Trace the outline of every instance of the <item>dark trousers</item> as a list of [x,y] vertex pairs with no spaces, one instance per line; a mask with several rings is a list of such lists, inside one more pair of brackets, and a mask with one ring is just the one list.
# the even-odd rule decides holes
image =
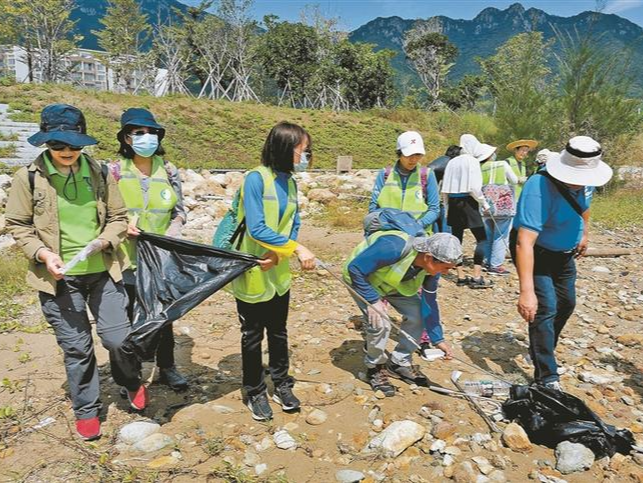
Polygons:
[[289,307],[289,291],[282,296],[277,295],[267,302],[249,303],[236,299],[242,334],[241,344],[243,377],[243,388],[248,396],[253,396],[266,391],[262,361],[262,343],[265,330],[267,334],[269,357],[269,370],[275,388],[284,386],[293,387],[295,381],[288,375],[289,367],[288,338],[286,325]]
[[[470,229],[476,240],[476,245],[474,253],[474,265],[482,265],[487,245],[487,241],[486,232],[484,226],[478,226],[480,227],[470,228]],[[462,243],[464,234],[465,226],[451,226],[451,233]]]
[[99,395],[99,378],[93,343],[91,326],[87,314],[87,304],[96,321],[97,333],[104,347],[108,350],[112,376],[115,382],[131,391],[137,390],[140,386],[140,365],[135,355],[122,352],[120,348],[130,331],[130,323],[126,315],[127,296],[122,282],[114,283],[106,271],[102,273],[77,276],[66,276],[58,282],[55,296],[43,292],[39,293],[42,310],[47,322],[53,327],[57,341],[64,354],[64,361],[74,412],[77,419],[85,419],[98,416],[101,406]]
[[561,332],[574,310],[576,301],[575,287],[576,277],[576,267],[573,254],[567,253],[553,252],[534,246],[534,287],[538,302],[538,307],[535,319],[529,326],[530,348],[530,354],[535,367],[534,378],[536,382],[545,383],[560,380],[557,371],[558,367],[555,356],[555,350]]
[[[155,354],[156,365],[160,368],[170,368],[175,365],[174,352],[175,342],[172,324],[170,324],[159,331],[159,339]],[[129,297],[129,303],[127,309],[128,316],[130,321],[133,321],[134,315],[134,305],[136,294],[136,286],[131,284],[125,284],[125,288]]]

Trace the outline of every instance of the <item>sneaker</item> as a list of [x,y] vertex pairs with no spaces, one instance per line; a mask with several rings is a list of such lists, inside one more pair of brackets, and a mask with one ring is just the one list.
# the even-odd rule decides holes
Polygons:
[[426,342],[422,342],[420,345],[420,347],[417,351],[421,358],[425,360],[428,360],[426,359],[425,358],[425,351],[429,351],[431,347],[430,348],[430,343]]
[[146,386],[142,384],[136,391],[130,391],[126,390],[127,399],[129,400],[130,405],[133,409],[137,411],[141,411],[145,409],[149,402],[149,397]]
[[367,373],[368,381],[374,392],[381,391],[386,397],[391,397],[395,395],[395,387],[389,382],[388,375],[384,364],[380,364],[373,368],[368,368]]
[[490,288],[493,286],[493,282],[489,280],[486,280],[482,277],[478,278],[480,279],[471,278],[469,284],[468,283],[469,288],[476,289],[483,289]]
[[435,348],[431,348],[430,344],[426,342],[421,343],[421,349],[418,351],[421,358],[422,359],[427,362],[433,362],[440,359],[444,358],[445,354],[442,350]]
[[176,365],[168,368],[160,368],[159,382],[168,386],[172,389],[176,391],[181,391],[187,389],[189,384],[186,378],[177,370]]
[[76,429],[77,433],[83,440],[87,441],[91,441],[97,439],[101,436],[101,431],[100,422],[98,417],[93,417],[86,419],[80,419],[76,420]]
[[496,267],[492,267],[487,270],[488,275],[501,276],[507,276],[511,274],[511,272],[501,265],[501,266]]
[[273,415],[266,392],[263,392],[254,396],[250,396],[247,398],[246,405],[250,410],[252,414],[253,419],[260,421],[268,420],[272,419]]
[[558,391],[562,391],[563,390],[561,385],[559,381],[552,381],[547,383],[546,384],[545,382],[544,387]]
[[419,386],[429,386],[429,379],[419,370],[417,366],[403,366],[396,364],[389,360],[387,363],[386,368],[390,376],[404,381],[410,384],[415,384]]
[[284,411],[291,411],[297,409],[301,406],[301,402],[293,393],[291,387],[285,386],[281,386],[283,387],[276,388],[273,397],[273,401],[281,405]]
[[465,276],[465,278],[458,278],[456,282],[456,285],[459,286],[468,286],[471,282],[473,279],[473,278],[469,276]]

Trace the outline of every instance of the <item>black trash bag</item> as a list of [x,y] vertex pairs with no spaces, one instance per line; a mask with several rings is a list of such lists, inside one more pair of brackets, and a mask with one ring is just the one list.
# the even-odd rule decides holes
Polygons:
[[244,272],[258,264],[258,258],[247,254],[219,249],[210,246],[173,238],[142,232],[137,239],[137,263],[136,286],[137,297],[134,308],[134,317],[132,330],[124,344],[123,350],[135,354],[143,360],[153,357],[161,329],[184,315]]
[[612,456],[617,452],[628,455],[635,443],[632,433],[625,429],[618,430],[613,426],[603,423],[600,418],[589,409],[583,401],[570,394],[538,385],[527,386],[515,385],[511,387],[510,398],[503,403],[503,412],[508,419],[517,421],[524,429],[532,442],[554,448],[563,440],[582,444],[592,450],[597,459],[607,456]]

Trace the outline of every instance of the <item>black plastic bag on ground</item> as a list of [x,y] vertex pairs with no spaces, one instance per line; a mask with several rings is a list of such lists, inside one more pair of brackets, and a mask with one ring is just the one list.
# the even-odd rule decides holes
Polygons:
[[135,303],[133,326],[123,348],[126,352],[134,352],[141,359],[151,358],[158,342],[159,330],[178,319],[243,273],[258,264],[258,259],[251,255],[219,249],[210,246],[173,238],[142,232],[137,241],[137,266],[136,285],[137,299]]
[[503,403],[503,412],[508,419],[517,421],[524,429],[532,442],[554,448],[563,440],[582,444],[592,450],[596,457],[612,456],[617,452],[628,455],[635,443],[632,433],[625,429],[617,430],[614,426],[606,424],[579,399],[571,394],[537,385],[531,386],[514,385],[511,389],[509,399]]

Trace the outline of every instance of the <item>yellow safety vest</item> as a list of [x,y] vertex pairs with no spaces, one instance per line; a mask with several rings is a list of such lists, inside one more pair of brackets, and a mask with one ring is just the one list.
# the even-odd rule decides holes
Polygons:
[[[403,281],[402,280],[418,254],[416,250],[411,249],[408,254],[392,265],[385,266],[377,270],[368,277],[368,281],[382,297],[398,293],[408,297],[413,296],[417,294],[427,274],[423,269],[413,278],[409,280]],[[381,237],[391,235],[400,237],[406,244],[411,236],[401,231],[392,231],[379,231],[374,233],[368,237],[357,246],[350,255],[343,267],[343,276],[345,281],[350,284],[352,283],[348,268],[351,262],[364,251]]]
[[[421,218],[428,208],[423,191],[423,187],[421,181],[420,168],[418,166],[409,176],[405,191],[403,188],[401,177],[395,168],[392,169],[387,178],[377,200],[378,206],[382,208],[394,208],[411,213],[417,219]],[[427,169],[427,180],[431,170]]]
[[508,184],[505,173],[504,165],[504,161],[487,161],[481,166],[482,180],[483,185],[495,184],[500,185],[506,185]]
[[[254,267],[235,279],[232,283],[232,290],[235,297],[247,303],[256,303],[270,301],[276,294],[283,295],[291,288],[291,275],[287,258],[268,271],[261,271],[259,266]],[[291,233],[297,208],[297,192],[293,178],[288,180],[288,199],[286,209],[283,215],[279,220],[279,203],[275,183],[276,175],[272,169],[261,165],[247,173],[258,172],[263,178],[263,206],[266,225],[275,232],[289,238]],[[247,230],[240,245],[239,251],[262,258],[269,250],[256,242]],[[242,220],[245,215],[245,209],[243,196],[245,180],[241,187],[238,215],[238,219]]]
[[[143,230],[156,234],[164,234],[170,224],[172,211],[178,201],[177,194],[170,183],[163,159],[155,155],[152,160],[152,165],[146,204],[141,184],[142,175],[131,159],[124,159],[120,161],[120,178],[118,184],[122,196],[127,207],[130,220],[138,216],[137,227]],[[135,240],[127,239],[120,245],[131,261],[131,268],[136,268],[136,245]]]

